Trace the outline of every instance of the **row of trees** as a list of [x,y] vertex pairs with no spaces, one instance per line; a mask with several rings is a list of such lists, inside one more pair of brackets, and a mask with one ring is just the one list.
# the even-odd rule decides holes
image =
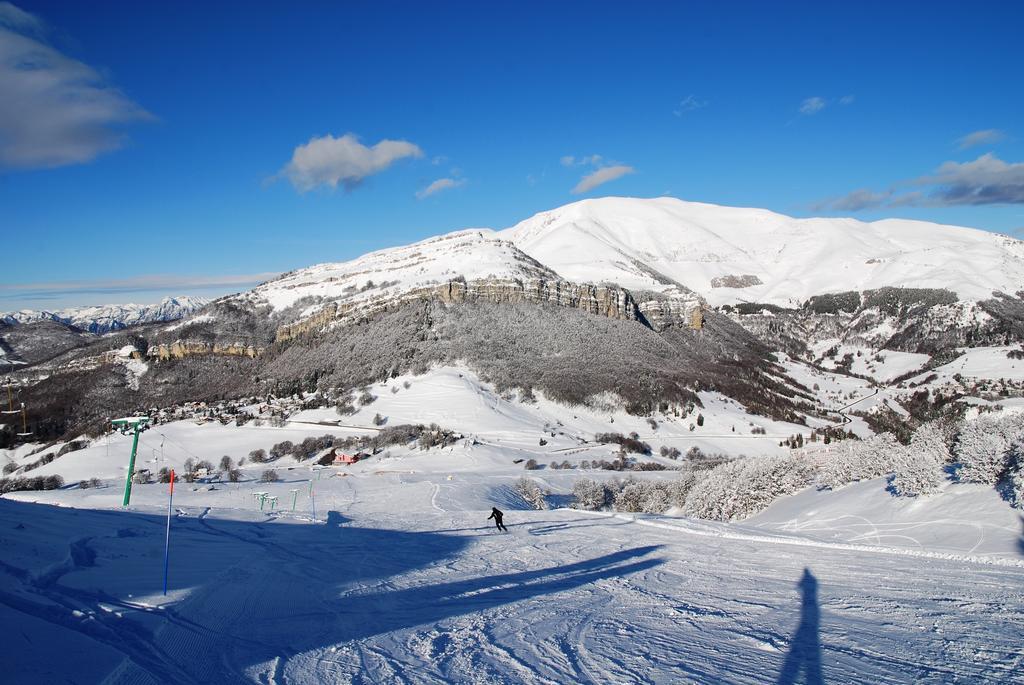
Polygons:
[[857,481],[887,477],[887,489],[892,495],[914,497],[936,493],[947,480],[994,485],[1015,507],[1024,508],[1024,413],[990,413],[966,422],[939,420],[921,425],[905,445],[891,434],[883,433],[862,441],[843,440],[822,465],[801,454],[742,458],[700,469],[700,461],[684,463],[677,478],[669,481],[640,481],[631,478],[601,482],[590,479],[578,480],[573,488],[577,507],[585,509],[610,509],[632,512],[661,513],[674,507],[691,517],[727,521],[740,520],[766,508],[772,501],[812,485],[832,490]]

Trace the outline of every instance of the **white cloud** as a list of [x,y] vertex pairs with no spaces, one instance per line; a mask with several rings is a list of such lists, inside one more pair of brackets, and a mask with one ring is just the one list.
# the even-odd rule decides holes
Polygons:
[[619,178],[625,175],[635,173],[635,168],[625,165],[616,165],[601,168],[583,177],[575,187],[570,191],[574,194],[580,194],[585,193],[601,185]]
[[64,55],[46,43],[42,37],[45,27],[39,19],[9,3],[0,3],[0,146],[0,167],[17,168],[49,168],[87,162],[101,154],[121,147],[124,142],[123,125],[134,122],[150,120],[154,117],[113,87],[92,67]]
[[692,94],[681,100],[673,112],[675,116],[680,117],[689,112],[706,107],[709,104],[707,100],[699,98]]
[[839,100],[839,104],[845,106],[853,104],[855,100],[855,95],[844,95]]
[[595,166],[600,164],[603,159],[601,155],[593,154],[593,155],[581,157],[578,158],[570,155],[561,157],[560,160],[560,164],[567,167],[588,165]]
[[425,188],[415,193],[416,199],[422,199],[448,189],[460,187],[466,184],[466,179],[442,178],[434,181]]
[[877,193],[866,189],[856,190],[842,197],[829,199],[814,205],[813,209],[828,209],[844,211],[857,211],[874,207],[984,205],[993,204],[1024,204],[1024,163],[1007,163],[989,153],[969,162],[945,162],[931,175],[918,178],[902,184],[922,187],[925,189],[900,193],[891,189]]
[[43,23],[38,18],[8,2],[0,2],[0,26],[4,26],[21,33],[36,34],[42,33],[44,29]]
[[1007,163],[988,153],[971,162],[960,163],[949,161],[940,166],[935,175],[918,179],[917,184],[937,186],[929,196],[930,203],[948,205],[1013,204],[1024,204],[1024,163]]
[[420,147],[410,142],[399,140],[383,140],[370,147],[361,144],[353,133],[347,133],[339,138],[328,135],[313,138],[307,143],[295,148],[291,160],[277,175],[287,177],[294,187],[302,193],[323,186],[335,188],[340,184],[350,190],[367,177],[382,172],[394,162],[404,158],[420,158],[424,154]]
[[815,96],[805,99],[801,104],[799,108],[800,114],[809,116],[816,114],[826,107],[826,102],[823,98]]
[[997,143],[1005,140],[1006,136],[1005,132],[997,129],[987,129],[972,132],[956,140],[958,148],[962,150],[981,145],[985,145]]

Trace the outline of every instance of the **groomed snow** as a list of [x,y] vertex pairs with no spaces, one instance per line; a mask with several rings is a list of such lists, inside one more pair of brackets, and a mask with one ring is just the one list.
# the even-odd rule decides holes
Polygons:
[[[1024,639],[1024,566],[978,558],[822,541],[820,527],[809,537],[744,525],[713,524],[666,517],[607,516],[574,511],[518,511],[506,479],[434,473],[417,477],[392,469],[318,480],[307,468],[287,473],[286,482],[226,484],[211,492],[179,486],[172,525],[169,595],[161,595],[166,486],[137,486],[132,509],[115,510],[119,487],[42,494],[63,507],[28,505],[29,494],[0,499],[3,528],[0,621],[19,628],[5,637],[5,677],[14,682],[492,683],[760,683],[781,681],[820,661],[822,683],[1019,682],[1020,645]],[[505,508],[509,534],[496,534],[485,519],[490,503]],[[275,493],[282,513],[259,512],[254,491]],[[316,506],[316,522],[309,493],[311,476]],[[296,490],[297,511],[291,513],[291,490]],[[73,649],[76,658],[52,658]]]

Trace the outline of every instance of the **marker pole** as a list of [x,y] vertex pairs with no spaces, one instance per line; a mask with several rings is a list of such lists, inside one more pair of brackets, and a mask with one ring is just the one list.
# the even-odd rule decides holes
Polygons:
[[169,553],[169,542],[174,482],[175,473],[172,469],[170,472],[169,493],[166,530],[165,545],[165,555],[163,593],[166,597],[168,585]]

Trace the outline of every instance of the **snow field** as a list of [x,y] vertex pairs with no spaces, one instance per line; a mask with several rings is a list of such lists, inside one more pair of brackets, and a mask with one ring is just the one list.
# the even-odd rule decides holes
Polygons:
[[[726,525],[599,515],[570,511],[505,511],[510,534],[498,534],[486,524],[486,509],[453,509],[424,482],[405,484],[364,476],[332,480],[348,489],[313,523],[303,517],[182,504],[172,524],[171,594],[160,596],[164,517],[156,496],[126,512],[44,507],[0,499],[5,529],[0,614],[23,628],[8,638],[7,672],[17,682],[50,682],[62,678],[117,682],[211,682],[538,683],[773,682],[796,665],[821,660],[824,682],[1017,682],[1024,623],[1023,568],[801,543],[800,538],[778,539]],[[88,657],[77,661],[46,659],[45,645],[78,645]],[[797,587],[806,569],[816,582]]]

